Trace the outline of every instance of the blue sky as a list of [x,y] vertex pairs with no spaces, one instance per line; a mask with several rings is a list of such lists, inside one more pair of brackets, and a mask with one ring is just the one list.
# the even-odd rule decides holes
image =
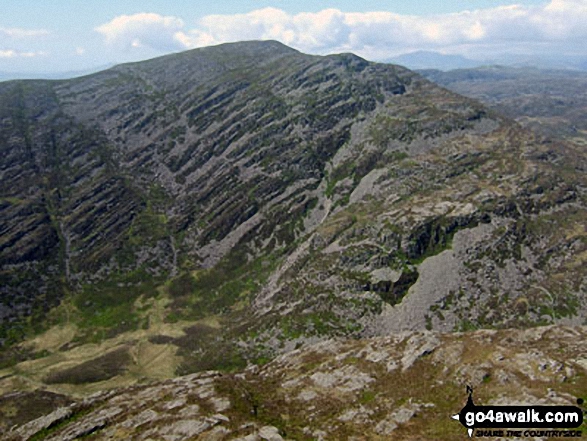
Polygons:
[[245,39],[276,39],[305,52],[320,54],[351,51],[370,59],[382,59],[417,50],[431,50],[477,58],[520,54],[540,56],[571,55],[587,58],[584,42],[587,38],[587,0],[447,0],[421,1],[393,0],[287,1],[281,0],[225,1],[177,0],[173,2],[158,0],[42,0],[2,0],[0,4],[0,71],[37,72],[75,71],[116,63],[138,60],[201,46]]

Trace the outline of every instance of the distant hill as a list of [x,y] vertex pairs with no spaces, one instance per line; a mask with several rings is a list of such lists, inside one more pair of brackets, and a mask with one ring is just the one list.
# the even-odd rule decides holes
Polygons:
[[113,65],[105,65],[94,68],[76,71],[56,72],[49,73],[51,72],[12,72],[0,71],[0,81],[34,79],[46,79],[50,80],[69,79],[91,74],[110,68]]
[[447,71],[459,69],[467,69],[478,68],[486,66],[498,65],[519,68],[560,69],[587,70],[587,59],[580,57],[561,55],[554,57],[539,57],[531,55],[525,55],[499,54],[483,60],[475,60],[459,55],[444,54],[433,51],[415,51],[381,61],[396,64],[398,64],[416,70],[436,69],[442,71]]
[[537,69],[538,68],[493,66],[471,69],[462,69],[445,72],[438,70],[420,70],[421,74],[440,85],[460,94],[479,100],[504,114],[516,120],[523,125],[547,136],[561,138],[587,145],[587,72],[571,70]]
[[417,51],[408,53],[385,60],[385,62],[402,65],[412,69],[431,69],[448,70],[464,68],[469,68],[481,66],[487,63],[470,59],[459,55],[447,55],[432,51]]
[[494,61],[490,64],[496,64],[520,68],[536,68],[548,70],[587,70],[587,58],[580,56],[571,56],[564,54],[544,56],[517,54],[503,54],[494,58]]

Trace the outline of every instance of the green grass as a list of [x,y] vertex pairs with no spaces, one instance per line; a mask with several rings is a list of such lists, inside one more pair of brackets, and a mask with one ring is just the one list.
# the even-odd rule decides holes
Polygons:
[[172,280],[169,286],[169,293],[174,299],[171,310],[176,318],[199,319],[211,315],[229,312],[238,302],[247,302],[263,285],[271,271],[276,267],[278,259],[276,255],[271,255],[249,261],[247,261],[244,250],[237,249],[224,258],[213,268],[198,271],[191,274],[185,273]]
[[[140,325],[140,316],[134,305],[136,300],[142,296],[147,298],[158,296],[157,288],[161,281],[147,273],[143,268],[129,273],[114,275],[110,279],[93,284],[86,284],[81,291],[73,296],[73,304],[75,311],[71,318],[80,328],[80,333],[76,339],[82,342],[96,342],[113,337],[121,333],[137,329]],[[60,320],[65,320],[63,314]]]

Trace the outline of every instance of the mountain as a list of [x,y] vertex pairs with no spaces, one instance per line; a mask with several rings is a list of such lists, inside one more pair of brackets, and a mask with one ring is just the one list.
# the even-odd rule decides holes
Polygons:
[[509,67],[541,69],[546,70],[580,70],[585,71],[587,67],[587,59],[581,56],[560,53],[555,55],[551,55],[543,54],[539,55],[521,54],[506,54],[496,55],[491,64],[505,65]]
[[495,54],[488,58],[481,60],[476,60],[465,57],[461,55],[443,54],[435,51],[417,51],[407,53],[381,61],[384,62],[402,65],[414,70],[424,70],[431,69],[443,71],[448,71],[460,69],[483,69],[484,67],[499,66],[505,66],[512,69],[568,70],[585,71],[587,67],[587,60],[578,56],[571,56],[563,54],[548,57],[525,54]]
[[585,152],[578,144],[545,139],[475,101],[446,90],[402,67],[368,62],[350,53],[321,57],[302,54],[277,42],[243,42],[200,49],[121,66],[81,78],[57,81],[15,81],[0,83],[0,248],[1,392],[48,387],[55,393],[78,394],[209,369],[235,370],[332,337],[374,337],[408,331],[465,331],[480,328],[514,328],[553,324],[580,325],[587,319]]
[[421,74],[440,85],[460,94],[479,100],[493,109],[515,120],[525,127],[552,138],[560,138],[583,145],[587,144],[587,73],[580,71],[493,66],[473,69],[461,69],[448,72],[442,72],[438,70],[422,70]]
[[483,61],[473,60],[460,55],[443,54],[438,52],[430,51],[416,51],[414,52],[406,53],[389,59],[384,61],[386,62],[405,66],[411,69],[429,69],[448,70],[468,68],[472,68],[482,66],[489,63]]

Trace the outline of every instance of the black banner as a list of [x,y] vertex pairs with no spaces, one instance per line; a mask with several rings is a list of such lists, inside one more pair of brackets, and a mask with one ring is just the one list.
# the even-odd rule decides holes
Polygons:
[[469,396],[466,406],[452,418],[458,420],[468,431],[470,437],[475,429],[492,429],[496,428],[509,429],[566,429],[579,427],[583,422],[583,411],[578,407],[572,406],[478,406],[474,404],[472,396],[472,389],[468,387]]

